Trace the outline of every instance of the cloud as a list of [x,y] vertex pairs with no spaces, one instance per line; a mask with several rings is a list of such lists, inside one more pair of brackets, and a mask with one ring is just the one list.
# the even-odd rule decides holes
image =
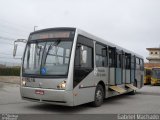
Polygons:
[[[140,54],[145,58],[148,54],[145,47],[158,47],[160,43],[160,33],[159,35],[160,27],[160,11],[159,4],[160,6],[160,1],[156,0],[111,0],[64,0],[19,0],[7,0],[1,1],[0,8],[1,8],[0,15],[0,34],[7,37],[11,37],[16,39],[23,36],[27,38],[29,31],[33,32],[33,27],[36,25],[39,29],[51,27],[58,27],[65,26],[78,27],[88,32],[128,49]],[[7,51],[5,46],[0,49],[3,52]],[[22,30],[16,30],[20,28]],[[10,49],[9,52],[13,52]]]

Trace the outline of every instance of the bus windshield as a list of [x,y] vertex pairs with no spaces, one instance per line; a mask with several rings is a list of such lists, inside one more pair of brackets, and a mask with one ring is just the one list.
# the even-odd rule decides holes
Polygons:
[[157,69],[153,69],[153,77],[159,79],[160,79],[160,69],[156,68]]
[[49,75],[58,75],[56,76],[63,75],[67,75],[68,71],[70,57],[72,42],[73,41],[61,40],[56,39],[58,40],[42,41],[36,41],[30,42],[27,44],[23,62],[23,74],[36,75],[44,75],[42,76]]

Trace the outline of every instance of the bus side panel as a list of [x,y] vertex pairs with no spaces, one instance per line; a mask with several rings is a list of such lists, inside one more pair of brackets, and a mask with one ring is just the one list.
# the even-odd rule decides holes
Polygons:
[[135,70],[131,70],[131,83],[134,83],[135,79],[135,75],[134,77],[135,74],[134,71],[135,73]]
[[[95,84],[99,83],[100,81],[104,81],[103,82],[105,85],[105,87],[109,87],[108,86],[109,82],[108,78],[109,80],[108,74],[109,76],[108,71],[109,70],[108,67],[97,67],[97,74],[95,74]],[[109,92],[108,91],[108,90],[109,89],[105,88],[105,93]]]
[[109,83],[111,85],[115,85],[115,68],[109,68],[110,72],[109,70],[110,75],[108,76],[110,76]]
[[73,98],[74,102],[74,106],[90,102],[92,102],[94,99],[95,92],[96,88],[95,83],[94,79],[95,81],[94,71],[92,71],[89,75],[84,78],[73,90],[73,96],[74,94]]
[[140,80],[139,84],[140,84],[138,88],[142,88],[144,85],[144,71],[142,69],[140,72]]
[[126,83],[131,83],[130,79],[131,75],[130,74],[130,70],[126,70]]
[[140,88],[141,88],[142,84],[142,79],[141,81],[142,78],[140,69],[136,69],[135,74],[135,78],[137,82],[137,87]]
[[125,83],[126,77],[126,71],[127,70],[123,69],[123,83]]
[[141,74],[141,87],[145,86],[144,85],[144,71],[142,69]]
[[[108,85],[109,83],[109,68],[108,67],[104,69],[106,69],[106,75],[104,79],[105,82],[104,83]],[[108,89],[107,90],[108,92]]]
[[120,68],[116,68],[116,84],[118,84],[118,85],[123,83],[121,83],[122,75],[122,69]]

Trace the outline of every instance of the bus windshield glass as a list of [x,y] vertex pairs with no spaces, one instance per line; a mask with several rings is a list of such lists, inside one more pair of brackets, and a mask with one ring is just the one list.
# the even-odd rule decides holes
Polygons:
[[159,79],[160,79],[160,69],[159,68],[155,68],[154,70],[153,68],[153,77]]
[[36,75],[44,75],[42,76],[49,75],[57,75],[55,76],[63,75],[67,75],[68,71],[70,56],[72,44],[72,41],[66,40],[55,39],[53,40],[45,41],[47,40],[39,41],[33,41],[28,43],[26,47],[23,64],[23,74]]

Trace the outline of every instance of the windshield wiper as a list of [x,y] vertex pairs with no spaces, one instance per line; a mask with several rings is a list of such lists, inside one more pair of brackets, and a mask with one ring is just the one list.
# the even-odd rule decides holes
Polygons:
[[60,40],[56,40],[54,43],[50,44],[49,48],[48,49],[46,54],[48,55],[48,54],[50,50],[53,46],[58,46],[60,42]]

